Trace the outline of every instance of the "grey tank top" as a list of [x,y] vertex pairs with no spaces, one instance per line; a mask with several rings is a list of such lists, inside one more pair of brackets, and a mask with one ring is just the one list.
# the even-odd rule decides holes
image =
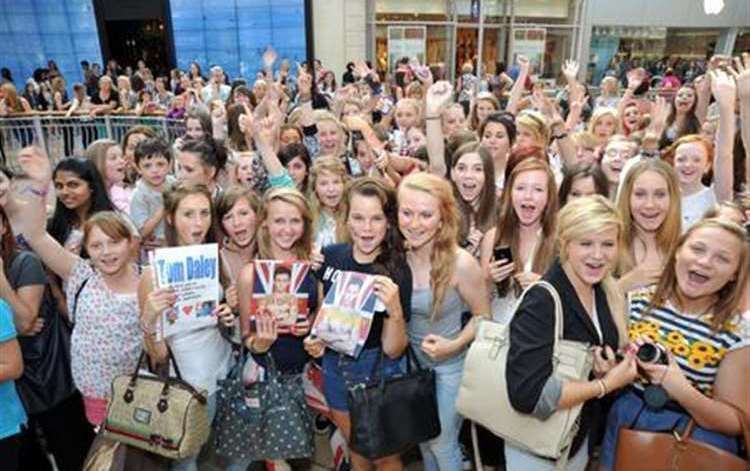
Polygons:
[[468,311],[468,307],[464,302],[455,288],[451,287],[447,290],[441,307],[438,313],[431,320],[431,311],[433,299],[432,288],[413,289],[411,304],[411,316],[408,326],[409,339],[412,347],[423,366],[430,367],[462,362],[466,353],[465,349],[450,358],[437,362],[432,360],[422,351],[421,346],[423,339],[430,334],[438,335],[448,339],[456,339],[462,330],[461,323],[462,312]]

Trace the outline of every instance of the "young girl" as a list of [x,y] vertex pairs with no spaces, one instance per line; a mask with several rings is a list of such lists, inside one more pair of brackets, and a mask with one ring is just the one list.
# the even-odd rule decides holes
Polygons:
[[416,173],[408,176],[400,183],[398,197],[398,221],[399,229],[409,247],[407,261],[412,273],[411,317],[408,328],[410,344],[422,363],[434,369],[436,374],[436,390],[441,431],[439,437],[420,445],[425,471],[462,469],[462,458],[458,442],[458,437],[462,420],[455,408],[455,399],[458,393],[466,350],[475,335],[475,323],[471,321],[462,329],[462,313],[469,310],[475,319],[489,314],[489,305],[481,268],[474,257],[459,247],[457,241],[459,218],[452,189],[443,178],[426,173]]
[[335,157],[318,157],[312,167],[310,174],[310,204],[313,217],[314,237],[314,242],[317,247],[322,248],[341,240],[342,236],[342,224],[340,220],[340,212],[347,176],[346,167]]
[[[207,391],[209,421],[213,420],[216,410],[216,397],[217,381],[226,377],[231,359],[231,347],[220,332],[218,324],[195,330],[180,333],[164,338],[157,335],[158,323],[166,308],[173,307],[177,300],[177,295],[170,287],[156,287],[153,268],[145,267],[138,286],[138,301],[141,313],[140,322],[145,348],[154,363],[166,363],[170,350],[182,374],[182,379],[197,389]],[[213,206],[210,192],[206,185],[178,183],[164,194],[165,231],[167,246],[182,247],[213,242]],[[222,303],[211,314],[219,318],[219,323],[229,327],[236,321],[230,308]],[[197,470],[197,455],[177,461],[172,469],[187,470]],[[219,299],[225,298],[220,291]]]
[[310,169],[312,163],[308,152],[305,146],[301,144],[301,141],[285,145],[282,145],[278,152],[278,157],[282,164],[286,169],[298,190],[305,194],[308,190],[308,184]]
[[619,119],[616,110],[612,108],[598,108],[594,110],[588,126],[588,132],[592,134],[595,137],[597,146],[602,146],[617,132]]
[[[618,431],[623,427],[653,431],[673,430],[682,431],[691,418],[696,422],[691,439],[710,444],[731,453],[739,453],[737,436],[741,434],[740,422],[731,404],[747,414],[750,409],[750,387],[746,373],[750,367],[750,319],[740,314],[738,308],[747,286],[750,263],[750,247],[745,233],[739,225],[715,219],[700,221],[682,235],[670,252],[662,275],[656,287],[644,288],[631,294],[629,301],[629,331],[631,340],[640,345],[651,343],[662,347],[667,363],[638,361],[643,378],[615,400],[608,416],[600,463],[605,470],[611,470],[614,462]],[[670,399],[667,407],[654,409],[644,406],[643,388],[648,382],[659,385]]]
[[[261,292],[263,282],[255,277],[256,269],[252,262],[244,266],[237,281],[241,318],[240,322],[243,344],[253,355],[255,361],[264,368],[270,368],[267,358],[271,357],[276,369],[282,376],[282,381],[294,384],[298,401],[303,402],[302,372],[309,358],[302,341],[309,332],[312,321],[312,314],[318,309],[318,287],[312,272],[308,270],[296,293],[307,297],[307,316],[297,315],[296,322],[281,333],[279,319],[272,314],[258,312],[251,315],[251,301],[254,293]],[[283,187],[269,190],[265,196],[258,220],[258,259],[286,262],[309,262],[311,255],[312,221],[309,206],[304,196],[296,189]],[[232,463],[228,470],[246,470],[248,463]]]
[[85,157],[93,162],[103,179],[109,195],[110,199],[117,210],[125,214],[130,214],[130,203],[132,196],[133,188],[126,184],[126,175],[128,168],[128,162],[124,159],[120,147],[115,141],[107,139],[101,139],[90,144],[85,153]]
[[[545,162],[535,158],[527,158],[514,166],[509,175],[506,189],[501,197],[499,215],[496,227],[490,229],[486,232],[482,242],[480,257],[491,292],[497,293],[492,302],[492,314],[495,319],[503,321],[510,315],[516,299],[522,290],[541,277],[546,271],[554,257],[554,240],[555,222],[558,205],[556,187],[553,174]],[[512,256],[511,260],[498,260],[494,258],[495,247],[510,247]]]
[[601,154],[600,166],[607,179],[609,191],[609,199],[614,200],[616,195],[622,172],[625,167],[627,161],[635,156],[639,146],[632,140],[621,135],[614,135],[606,143]]
[[623,293],[639,287],[655,284],[661,274],[669,250],[675,245],[680,234],[680,210],[679,191],[675,172],[664,162],[654,158],[636,163],[629,171],[623,183],[617,202],[623,222],[622,244],[619,263],[616,272],[620,276],[619,285]]
[[495,225],[495,206],[496,196],[494,166],[489,152],[482,146],[475,142],[465,144],[457,149],[453,156],[453,164],[451,172],[451,179],[454,193],[461,216],[458,239],[459,245],[478,258],[482,238],[487,230]]
[[[341,271],[352,271],[376,275],[375,293],[385,306],[385,310],[375,312],[373,322],[362,352],[355,358],[324,348],[322,341],[309,337],[304,341],[308,350],[315,357],[323,356],[324,393],[335,423],[348,440],[351,426],[347,402],[347,388],[370,379],[376,363],[382,355],[383,374],[388,377],[400,372],[399,360],[407,345],[406,323],[410,318],[411,276],[404,259],[403,241],[396,227],[396,198],[394,190],[376,179],[364,177],[353,181],[348,188],[343,211],[351,243],[331,245],[323,249],[324,263],[318,271],[323,287],[323,294],[328,292]],[[372,462],[354,452],[349,451],[354,469],[401,470],[402,466],[398,455],[384,457]]]
[[481,145],[488,150],[494,165],[495,182],[495,189],[497,193],[502,192],[504,186],[505,174],[505,170],[510,152],[515,142],[516,136],[516,128],[513,116],[508,113],[501,112],[488,115],[479,127],[478,131]]
[[410,98],[405,98],[398,101],[394,111],[396,128],[391,134],[391,146],[394,153],[401,155],[406,155],[408,149],[407,138],[407,132],[414,127],[420,127],[422,122],[421,107],[418,101]]
[[48,158],[41,153],[33,152],[19,156],[19,164],[31,181],[32,191],[23,210],[21,230],[25,239],[49,269],[64,281],[69,316],[75,324],[71,341],[72,374],[76,385],[83,395],[87,418],[92,424],[99,425],[106,416],[107,399],[111,391],[111,382],[117,375],[133,373],[142,346],[138,323],[138,308],[136,296],[139,274],[135,263],[136,241],[128,224],[116,212],[102,211],[87,218],[82,225],[82,245],[91,259],[86,260],[67,250],[45,230],[45,215],[43,195],[48,188],[52,175]]
[[486,118],[491,114],[500,111],[500,104],[495,96],[487,92],[481,92],[477,97],[471,112],[469,120],[470,129],[474,130],[478,130]]
[[701,127],[700,121],[696,113],[696,109],[698,105],[698,100],[696,90],[692,85],[683,85],[674,96],[671,109],[666,121],[666,127],[661,137],[660,148],[667,147],[683,136],[693,134],[699,134]]
[[191,139],[183,142],[176,158],[177,170],[176,175],[178,181],[203,185],[209,188],[212,197],[216,197],[221,191],[216,179],[226,163],[226,155],[223,147],[212,139],[206,140],[199,140]]
[[565,175],[558,191],[559,203],[561,209],[569,201],[580,197],[598,194],[608,197],[608,186],[606,178],[601,170],[597,165],[587,164],[579,164],[569,169],[564,170]]

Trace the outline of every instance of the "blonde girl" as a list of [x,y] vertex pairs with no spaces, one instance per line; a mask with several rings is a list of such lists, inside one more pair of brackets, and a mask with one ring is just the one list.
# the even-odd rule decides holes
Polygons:
[[616,109],[612,108],[598,108],[594,110],[588,126],[588,132],[595,137],[597,146],[601,146],[618,131],[619,118]]
[[313,219],[314,237],[315,246],[321,248],[340,241],[343,234],[343,225],[339,212],[343,198],[344,188],[348,178],[346,168],[337,157],[318,157],[314,162],[310,170],[309,200]]

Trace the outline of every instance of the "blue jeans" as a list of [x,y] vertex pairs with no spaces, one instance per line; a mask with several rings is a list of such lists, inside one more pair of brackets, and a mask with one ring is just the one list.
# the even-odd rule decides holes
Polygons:
[[[172,463],[171,468],[172,471],[197,471],[198,469],[197,463],[199,454],[179,460]],[[215,417],[217,408],[216,397],[216,393],[209,395],[207,401],[207,407],[209,423],[210,425],[212,423]]]
[[[602,445],[600,463],[606,470],[611,470],[614,466],[618,435],[620,428],[626,427],[639,430],[669,433],[673,430],[683,431],[690,418],[687,414],[668,409],[654,410],[644,407],[644,403],[640,396],[629,389],[620,395],[614,403],[608,415],[604,439]],[[696,425],[692,433],[691,438],[714,446],[734,454],[738,454],[738,442],[736,437],[732,437],[716,432],[705,429]]]
[[[514,447],[506,442],[505,445],[505,467],[506,471],[554,471],[556,465],[555,461],[545,459],[534,454]],[[586,439],[577,451],[576,455],[568,457],[568,461],[565,467],[566,471],[584,471],[589,461],[588,448],[588,439]]]
[[441,365],[434,366],[436,381],[436,392],[439,418],[441,429],[440,435],[434,439],[420,444],[420,449],[422,454],[424,471],[456,471],[462,469],[462,456],[458,442],[458,438],[463,418],[457,413],[456,402],[463,371],[463,360]]

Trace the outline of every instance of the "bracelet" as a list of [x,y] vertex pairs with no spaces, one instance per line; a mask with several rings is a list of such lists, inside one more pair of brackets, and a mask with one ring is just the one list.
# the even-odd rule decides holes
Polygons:
[[558,135],[553,135],[552,137],[556,140],[560,140],[565,138],[569,136],[568,135],[566,132],[564,132]]
[[426,115],[425,120],[437,120],[441,119],[441,117],[440,115],[437,115],[433,116],[427,116]]
[[23,193],[29,193],[36,196],[41,198],[45,198],[48,194],[48,189],[42,190],[40,190],[30,186],[27,186],[23,191]]
[[601,399],[602,398],[608,394],[608,390],[606,386],[606,385],[602,379],[597,379],[596,382],[599,387],[600,391],[598,397],[597,395],[597,399]]

